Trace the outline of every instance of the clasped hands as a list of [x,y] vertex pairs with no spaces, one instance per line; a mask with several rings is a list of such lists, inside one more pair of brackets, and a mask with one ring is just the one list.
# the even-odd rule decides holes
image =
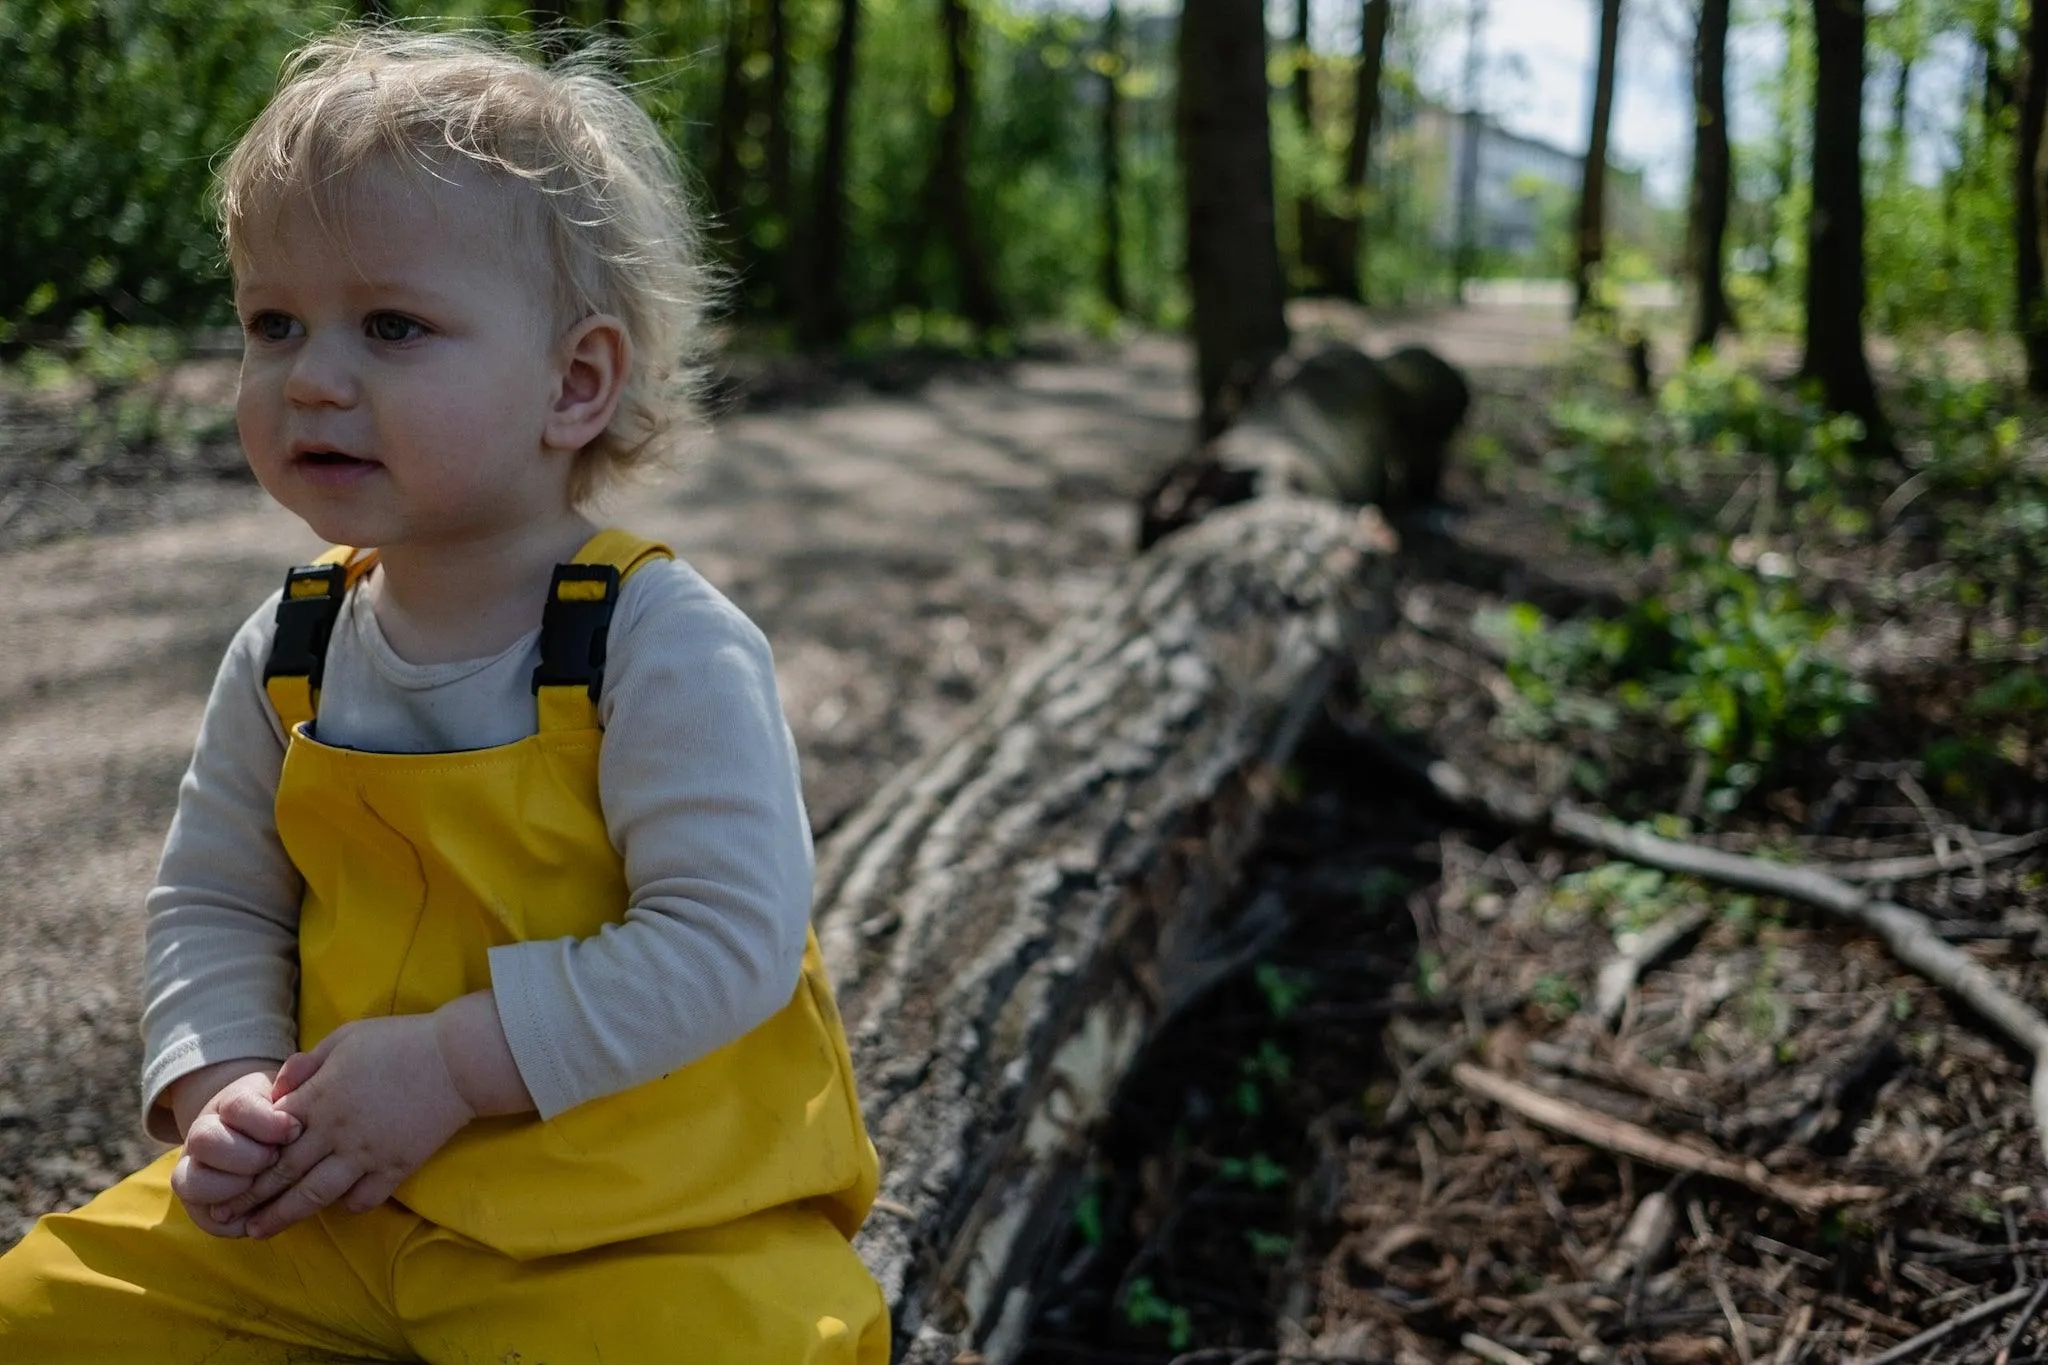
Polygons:
[[439,1013],[360,1020],[342,1025],[309,1052],[292,1054],[274,1073],[262,1065],[218,1088],[187,1127],[183,1152],[172,1173],[171,1187],[199,1228],[223,1237],[268,1237],[330,1205],[358,1213],[374,1208],[481,1111],[463,1092],[449,1061],[446,1022]]

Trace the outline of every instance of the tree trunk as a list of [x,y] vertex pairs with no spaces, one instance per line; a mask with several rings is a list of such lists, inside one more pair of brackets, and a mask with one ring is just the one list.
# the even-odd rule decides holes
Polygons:
[[1461,121],[1463,132],[1456,175],[1456,237],[1453,266],[1453,300],[1462,305],[1465,285],[1476,271],[1479,251],[1478,188],[1484,126],[1478,95],[1482,64],[1481,38],[1487,15],[1487,0],[1469,0],[1464,77],[1464,109]]
[[1864,345],[1863,314],[1865,305],[1864,224],[1860,140],[1867,21],[1863,0],[1814,0],[1816,63],[1811,215],[1809,221],[1806,301],[1807,345],[1801,375],[1819,382],[1829,409],[1856,415],[1865,426],[1864,449],[1889,449],[1891,432],[1881,412]]
[[1288,341],[1282,273],[1278,256],[1266,71],[1266,37],[1261,0],[1185,0],[1178,38],[1177,118],[1186,216],[1186,246],[1204,437],[1220,432]]
[[840,19],[832,56],[826,116],[812,197],[811,229],[804,257],[808,284],[799,303],[799,338],[806,347],[817,348],[843,343],[852,321],[844,296],[843,267],[846,221],[845,188],[853,86],[855,78],[860,0],[840,0]]
[[1581,317],[1598,304],[1595,294],[1597,272],[1604,255],[1604,192],[1622,0],[1601,0],[1598,58],[1593,97],[1590,134],[1583,175],[1577,235],[1577,252],[1574,279],[1574,317]]
[[1317,137],[1313,83],[1312,0],[1295,0],[1294,67],[1291,85],[1292,100],[1311,168],[1310,182],[1302,186],[1295,199],[1297,259],[1305,292],[1316,293],[1327,287],[1325,272],[1327,246],[1323,238],[1324,227],[1313,187],[1313,167]]
[[1013,1361],[1026,1336],[1046,1254],[1068,1225],[1092,1135],[1140,1047],[1174,1013],[1258,954],[1284,924],[1285,906],[1269,898],[1241,908],[1229,896],[1277,792],[1279,774],[1345,662],[1392,617],[1390,540],[1377,519],[1318,501],[1264,498],[1174,537],[1129,566],[1096,606],[1066,621],[1018,667],[969,729],[899,774],[828,840],[819,857],[817,930],[849,1038],[865,1114],[883,1161],[880,1200],[856,1244],[889,1304],[901,1365]]
[[1345,164],[1343,210],[1328,225],[1329,253],[1329,283],[1333,293],[1365,303],[1366,299],[1360,257],[1363,246],[1362,229],[1371,148],[1381,110],[1381,80],[1391,13],[1391,0],[1364,0],[1361,12],[1361,48],[1354,92],[1354,119]]
[[739,141],[744,132],[750,103],[744,67],[752,45],[753,0],[728,0],[725,42],[722,54],[716,140],[710,189],[711,205],[722,230],[719,236],[729,245],[740,236],[743,201]]
[[948,73],[949,98],[942,122],[929,190],[933,221],[944,225],[955,263],[962,315],[983,333],[1002,324],[1003,318],[974,219],[968,173],[969,143],[974,106],[972,31],[966,0],[940,0]]
[[1732,167],[1725,92],[1726,48],[1730,15],[1730,0],[1704,0],[1697,31],[1694,61],[1696,128],[1689,242],[1692,251],[1696,294],[1692,348],[1698,350],[1711,349],[1721,331],[1732,324],[1724,288],[1725,243]]
[[1104,298],[1109,307],[1120,315],[1129,308],[1122,265],[1123,244],[1122,191],[1122,77],[1124,73],[1123,17],[1118,0],[1109,0],[1102,27],[1103,76],[1101,139],[1102,204],[1104,243],[1101,276]]
[[2044,120],[2048,118],[2048,0],[2034,0],[2019,76],[2020,113],[2014,170],[2017,288],[2015,313],[2025,348],[2028,390],[2037,395],[2048,394],[2048,296],[2044,296],[2043,244],[2041,238],[2044,195],[2041,160]]
[[766,29],[769,63],[766,105],[765,169],[767,188],[767,209],[773,224],[773,257],[771,265],[773,304],[777,314],[789,314],[795,291],[792,279],[795,225],[789,97],[791,73],[788,27],[788,0],[766,0]]

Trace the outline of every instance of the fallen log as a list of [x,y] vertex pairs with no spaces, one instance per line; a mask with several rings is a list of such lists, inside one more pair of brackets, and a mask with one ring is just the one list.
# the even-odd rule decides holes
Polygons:
[[857,1244],[892,1306],[899,1362],[949,1362],[967,1352],[996,1365],[1016,1355],[1029,1325],[1041,1263],[1066,1224],[1094,1127],[1144,1042],[1174,1013],[1258,953],[1280,928],[1284,910],[1271,898],[1241,908],[1230,894],[1281,784],[1280,772],[1345,664],[1392,621],[1392,537],[1376,514],[1308,499],[1261,498],[1172,537],[1130,565],[1095,606],[1066,621],[1023,662],[965,730],[881,788],[820,850],[818,929],[851,1044],[866,1117],[882,1156],[882,1195]]

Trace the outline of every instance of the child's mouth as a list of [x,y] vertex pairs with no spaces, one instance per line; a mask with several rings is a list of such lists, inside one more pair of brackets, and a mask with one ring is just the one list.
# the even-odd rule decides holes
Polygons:
[[306,450],[294,455],[294,462],[303,475],[314,481],[323,483],[348,481],[377,468],[377,462],[332,450]]

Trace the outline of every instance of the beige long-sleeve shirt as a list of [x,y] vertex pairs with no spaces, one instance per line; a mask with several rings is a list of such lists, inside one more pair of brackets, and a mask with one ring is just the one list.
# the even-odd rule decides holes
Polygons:
[[[606,732],[600,760],[601,806],[631,894],[622,921],[589,938],[515,943],[490,950],[495,1003],[520,1072],[543,1118],[662,1075],[740,1036],[787,1004],[799,976],[812,899],[812,852],[793,743],[781,711],[767,641],[749,619],[682,561],[652,561],[625,582],[613,621],[598,714]],[[302,883],[278,839],[272,814],[286,738],[260,682],[274,630],[275,594],[235,634],[215,681],[147,909],[142,1099],[151,1135],[176,1140],[164,1090],[186,1072],[236,1057],[284,1058],[296,1049],[296,930]],[[539,655],[538,628],[490,659],[411,665],[392,651],[360,591],[345,601],[327,653],[317,726],[324,744],[388,752],[461,751],[511,743],[536,731],[531,676]]]

